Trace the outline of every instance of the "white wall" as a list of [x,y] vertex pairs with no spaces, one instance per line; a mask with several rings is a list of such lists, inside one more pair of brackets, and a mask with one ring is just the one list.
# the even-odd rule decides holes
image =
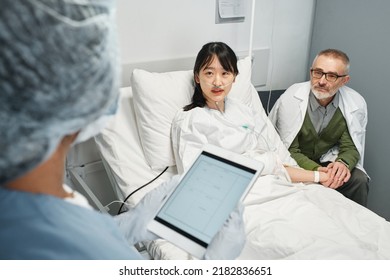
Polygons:
[[[130,0],[117,0],[117,8],[119,39],[122,60],[122,64],[196,56],[202,45],[210,41],[223,41],[230,45],[236,52],[244,52],[249,50],[252,0],[246,0],[247,17],[243,23],[235,23],[215,24],[215,0],[146,0],[142,1]],[[293,83],[303,81],[306,77],[307,67],[315,0],[255,0],[255,24],[253,40],[253,49],[262,48],[271,48],[270,63],[267,80],[267,86],[259,88],[259,90],[270,89],[284,89]]]

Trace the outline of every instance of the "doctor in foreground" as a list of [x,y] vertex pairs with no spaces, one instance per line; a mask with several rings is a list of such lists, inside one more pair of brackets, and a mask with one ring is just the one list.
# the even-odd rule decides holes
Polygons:
[[[314,172],[299,168],[297,164],[281,141],[279,136],[267,118],[262,117],[263,112],[256,111],[236,99],[229,97],[229,93],[238,74],[237,57],[232,49],[223,42],[211,42],[204,45],[197,56],[194,68],[194,74],[195,88],[191,103],[186,106],[177,113],[172,124],[172,139],[175,158],[179,173],[185,171],[204,144],[208,143],[247,156],[265,163],[265,167],[260,175],[276,175],[283,180],[289,182],[315,182]],[[317,182],[323,182],[328,180],[328,173],[320,172]]]
[[[0,152],[0,259],[142,259],[132,245],[140,241],[158,238],[145,229],[159,207],[162,197],[179,181],[176,177],[149,193],[135,208],[115,218],[95,211],[88,204],[86,199],[63,184],[65,158],[71,146],[96,134],[106,121],[109,115],[115,114],[118,97],[118,60],[115,36],[114,1],[41,0],[29,1],[0,0],[0,79]],[[230,218],[213,240],[205,254],[205,259],[232,259],[239,255],[245,241],[241,214],[238,209],[232,213]]]

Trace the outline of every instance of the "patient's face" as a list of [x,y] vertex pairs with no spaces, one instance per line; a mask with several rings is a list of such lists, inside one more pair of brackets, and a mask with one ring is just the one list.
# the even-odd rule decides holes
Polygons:
[[210,64],[201,69],[199,76],[195,77],[197,83],[201,84],[200,85],[208,107],[214,109],[218,109],[216,106],[216,101],[224,109],[223,101],[230,91],[235,78],[234,73],[225,70],[220,63],[217,57],[215,57]]

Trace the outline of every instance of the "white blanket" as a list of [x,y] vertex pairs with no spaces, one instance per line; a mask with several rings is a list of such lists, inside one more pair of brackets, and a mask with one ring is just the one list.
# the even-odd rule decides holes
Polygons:
[[315,184],[306,185],[302,184],[295,184],[290,187],[282,184],[272,176],[263,176],[258,181],[245,201],[245,216],[247,236],[247,243],[239,259],[374,259],[390,259],[390,224],[374,213],[354,202],[347,199],[337,191]]
[[[346,198],[336,191],[316,184],[292,184],[279,179],[271,174],[259,178],[245,199],[245,206],[244,217],[247,235],[246,245],[238,259],[361,259],[390,259],[390,223],[366,208]],[[193,259],[190,255],[166,241],[158,240],[149,243],[147,247],[150,254],[156,259]]]

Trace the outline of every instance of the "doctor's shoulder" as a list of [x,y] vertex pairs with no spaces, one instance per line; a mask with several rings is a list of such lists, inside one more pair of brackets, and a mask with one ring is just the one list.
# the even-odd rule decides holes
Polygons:
[[0,215],[0,222],[5,227],[0,230],[0,259],[121,259],[140,258],[128,249],[131,248],[119,230],[116,224],[108,214],[103,214],[91,209],[76,205],[67,201],[46,195],[39,195],[24,193],[8,192],[8,198],[16,205],[23,203],[24,208],[19,207],[18,211],[14,211],[11,215]]
[[302,91],[308,94],[310,91],[310,81],[304,81],[306,82],[295,83],[290,86],[286,89],[284,93],[282,93],[278,100],[282,100],[287,98],[291,98],[291,96],[294,96],[297,92],[301,92]]
[[359,108],[360,107],[367,107],[366,102],[364,98],[360,93],[353,89],[347,86],[342,86],[340,89],[340,91],[341,95],[346,96],[344,97],[354,101],[356,104],[360,104]]

